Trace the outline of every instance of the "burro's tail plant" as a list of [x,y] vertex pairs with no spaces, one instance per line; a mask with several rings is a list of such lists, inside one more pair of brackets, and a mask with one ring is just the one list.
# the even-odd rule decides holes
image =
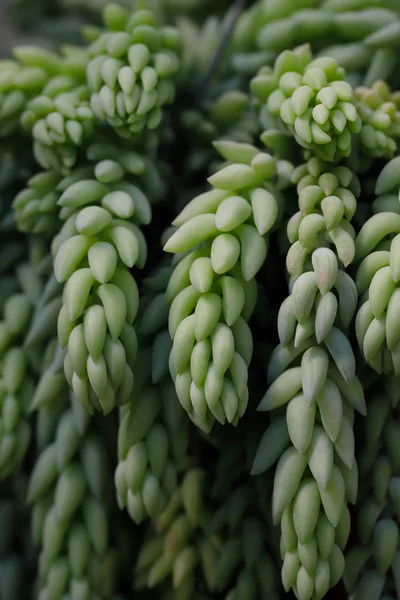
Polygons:
[[21,115],[20,122],[21,127],[33,137],[33,151],[35,158],[40,165],[47,169],[54,169],[66,173],[75,164],[80,147],[93,132],[94,128],[94,118],[88,102],[90,93],[86,84],[86,68],[89,58],[86,48],[70,46],[62,48],[62,55],[58,56],[42,49],[31,47],[23,47],[17,51],[17,56],[26,61],[32,60],[43,68],[51,69],[51,75],[42,89],[27,102]]
[[236,424],[243,415],[248,403],[247,372],[253,349],[252,335],[247,322],[253,312],[257,296],[255,276],[264,262],[268,249],[268,234],[275,225],[282,209],[280,196],[273,181],[277,171],[276,161],[272,156],[248,144],[221,141],[215,144],[216,148],[229,163],[209,178],[211,189],[196,197],[187,205],[173,223],[178,228],[168,240],[164,248],[166,252],[181,253],[168,285],[165,298],[171,303],[169,315],[169,329],[173,342],[170,358],[170,369],[180,402],[196,425],[208,433],[216,420],[222,424],[226,422]]
[[43,49],[25,46],[14,48],[13,52],[14,56],[12,60],[0,60],[0,138],[6,138],[15,134],[20,128],[20,119],[22,114],[26,109],[29,101],[38,96],[51,77],[56,73],[63,69],[60,58],[56,55]]
[[[295,169],[292,179],[297,186],[299,211],[289,219],[287,230],[290,246],[286,263],[290,278],[290,294],[281,306],[278,317],[278,334],[281,342],[271,357],[268,373],[270,386],[258,407],[260,411],[276,410],[277,414],[261,440],[253,467],[253,473],[261,473],[278,460],[275,476],[272,511],[274,522],[281,525],[282,582],[286,590],[293,589],[300,600],[323,597],[342,577],[344,566],[343,552],[350,530],[350,516],[347,503],[354,503],[357,496],[358,472],[354,454],[354,409],[364,414],[366,410],[362,386],[356,375],[356,361],[348,335],[348,329],[357,307],[357,290],[354,281],[345,271],[355,257],[355,232],[351,222],[356,209],[356,196],[359,192],[359,182],[351,170],[340,164],[329,164],[319,159],[322,137],[318,139],[315,123],[309,123],[322,109],[326,111],[330,140],[325,140],[325,144],[331,144],[333,158],[342,143],[335,120],[328,113],[333,107],[324,106],[323,99],[332,92],[337,102],[341,83],[330,85],[338,76],[337,67],[322,58],[313,65],[307,57],[307,68],[299,81],[299,59],[295,53],[285,53],[277,58],[271,78],[280,74],[280,82],[285,78],[310,102],[317,90],[321,91],[314,109],[295,125],[295,139],[301,138],[300,122],[316,133],[305,144],[310,150],[308,161]],[[282,100],[282,113],[290,101],[294,113],[297,109],[297,93],[292,89],[288,100]],[[275,106],[270,97],[267,109],[275,112]],[[346,86],[347,101],[352,98],[352,89]],[[280,87],[277,100],[285,94]],[[351,149],[342,147],[345,155]],[[347,104],[355,111],[354,103]]]
[[227,500],[215,511],[211,524],[211,531],[218,535],[219,546],[218,558],[212,562],[211,553],[206,544],[204,549],[209,556],[208,575],[214,582],[214,591],[229,590],[224,597],[228,600],[233,600],[243,597],[253,600],[260,598],[275,600],[279,597],[280,591],[279,575],[271,553],[271,539],[266,534],[268,525],[263,518],[263,512],[265,508],[265,492],[269,490],[263,486],[261,490],[251,483],[233,486],[231,481],[232,491]]
[[118,560],[112,541],[111,523],[113,502],[106,482],[112,477],[106,445],[94,418],[90,417],[68,389],[67,384],[57,400],[39,409],[37,425],[38,456],[31,475],[28,492],[28,500],[32,507],[32,536],[34,543],[40,547],[39,568],[37,586],[39,598],[59,600],[67,594],[74,597],[107,599],[113,597],[117,580]]
[[92,148],[93,153],[102,158],[84,168],[76,170],[58,184],[60,216],[64,223],[59,233],[53,240],[54,271],[57,281],[64,283],[63,303],[58,320],[58,336],[61,347],[66,349],[64,368],[67,380],[81,404],[91,413],[96,408],[107,414],[116,404],[122,405],[130,399],[134,383],[132,370],[137,348],[137,340],[133,324],[138,308],[138,287],[130,271],[133,266],[141,268],[146,263],[147,245],[139,226],[151,222],[151,210],[149,199],[137,184],[137,176],[144,168],[143,161],[137,161],[135,154],[122,154],[117,158],[109,158],[107,146],[104,154],[101,148]]
[[[201,469],[188,469],[182,482],[177,488],[168,504],[153,524],[149,526],[146,537],[135,567],[135,589],[139,591],[147,587],[156,590],[157,595],[167,598],[167,592],[165,596],[161,596],[164,584],[168,582],[172,588],[174,596],[184,600],[189,600],[194,597],[199,586],[201,569],[208,566],[207,558],[214,562],[218,556],[217,545],[212,538],[209,529],[208,499],[205,492],[206,475]],[[205,578],[207,590],[211,590],[208,579],[209,572]]]
[[362,125],[360,133],[360,140],[362,149],[365,154],[371,157],[386,157],[391,158],[397,150],[397,139],[400,133],[400,114],[398,109],[400,98],[398,92],[393,93],[387,83],[379,79],[370,87],[361,86],[355,89],[355,96],[357,103],[357,109],[360,115],[362,121]]
[[20,191],[14,199],[13,204],[14,213],[18,227],[21,232],[37,234],[51,239],[58,231],[60,227],[60,222],[58,214],[58,207],[57,203],[60,195],[57,190],[57,187],[63,177],[54,170],[48,170],[37,173],[27,181],[27,187]]
[[398,285],[400,278],[400,216],[397,211],[400,182],[399,171],[400,159],[396,157],[386,164],[377,179],[375,191],[378,196],[374,203],[377,212],[362,227],[357,238],[356,247],[356,256],[360,262],[356,280],[361,301],[356,320],[356,333],[359,346],[365,359],[377,373],[400,375],[400,321],[399,312],[400,292]]
[[34,148],[35,158],[41,166],[47,169],[53,169],[66,174],[76,163],[80,146],[92,135],[94,128],[94,117],[88,101],[90,94],[86,85],[73,78],[65,77],[60,77],[58,81],[54,79],[43,89],[42,94],[30,101],[25,112],[21,115],[21,122],[24,128],[31,133],[34,140]]
[[360,492],[353,526],[357,536],[355,545],[347,552],[344,580],[347,591],[357,600],[368,597],[372,590],[381,597],[394,598],[400,594],[400,558],[398,517],[399,513],[400,469],[399,451],[400,425],[398,421],[399,379],[393,375],[386,375],[369,390],[368,413],[364,421],[360,461]]
[[330,161],[338,157],[350,155],[352,134],[360,132],[362,123],[356,107],[352,86],[344,80],[345,72],[333,58],[323,57],[313,59],[309,45],[297,47],[294,51],[284,51],[277,58],[273,67],[264,67],[252,81],[252,89],[259,102],[266,107],[269,113],[283,122],[301,147],[312,150],[313,154],[322,159]]
[[[400,0],[254,0],[247,10],[243,0],[145,0],[106,2],[59,0],[55,11],[50,0],[39,3],[47,15],[42,32],[54,29],[42,48],[18,45],[0,65],[0,598],[6,600],[128,600],[276,600],[293,595],[299,600],[321,600],[335,594],[341,578],[350,600],[394,600],[400,596],[400,218],[399,93]],[[94,20],[82,30],[81,45],[50,46],[63,12],[91,15]],[[28,544],[21,501],[31,519],[33,544]],[[29,0],[21,0],[28,16]]]
[[[28,247],[28,255],[17,261],[9,274],[0,274],[0,286],[3,296],[0,301],[0,475],[1,479],[17,470],[25,456],[31,440],[31,428],[29,422],[29,413],[31,401],[40,373],[38,368],[37,357],[42,349],[37,340],[29,340],[31,331],[35,321],[35,313],[34,308],[39,299],[43,286],[43,259],[48,258],[48,248],[38,249],[33,239]],[[11,285],[7,291],[9,282]]]
[[171,342],[168,330],[168,306],[165,299],[165,290],[173,268],[167,264],[143,282],[142,312],[138,320],[139,342],[138,358],[134,369],[135,385],[131,400],[120,409],[120,420],[118,440],[119,462],[115,472],[115,483],[118,502],[121,508],[126,506],[131,518],[138,524],[148,517],[156,520],[166,508],[178,485],[178,479],[187,461],[187,456],[190,421],[180,404],[168,371],[168,362]]
[[173,102],[175,89],[172,77],[179,71],[180,65],[179,55],[181,43],[180,32],[175,28],[160,25],[154,13],[150,10],[144,9],[131,12],[117,5],[113,4],[106,7],[103,15],[106,28],[89,47],[90,61],[87,68],[87,81],[91,91],[90,105],[96,118],[107,122],[120,134],[127,137],[140,132],[145,128],[154,129],[161,123],[163,105]]

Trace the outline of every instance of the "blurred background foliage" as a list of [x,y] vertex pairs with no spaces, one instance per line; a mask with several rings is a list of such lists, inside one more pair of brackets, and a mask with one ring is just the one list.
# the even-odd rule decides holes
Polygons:
[[[80,29],[83,24],[101,25],[101,13],[108,0],[0,0],[0,56],[4,57],[9,55],[11,48],[17,43],[34,43],[51,48],[55,48],[61,43],[78,43],[83,40],[80,34]],[[152,0],[160,9],[167,12],[172,20],[178,13],[182,15],[183,9],[186,14],[200,21],[209,16],[211,11],[215,17],[223,16],[235,2],[227,0]],[[133,5],[133,0],[118,0],[118,3],[129,7]],[[254,0],[247,0],[246,7],[252,4]]]

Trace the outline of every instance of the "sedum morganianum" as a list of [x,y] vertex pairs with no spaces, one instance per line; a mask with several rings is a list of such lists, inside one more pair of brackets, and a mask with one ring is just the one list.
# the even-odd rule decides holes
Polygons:
[[170,359],[170,369],[180,402],[196,425],[208,433],[216,420],[222,424],[226,422],[236,424],[246,411],[248,400],[248,370],[253,350],[252,334],[247,322],[253,312],[257,297],[256,274],[264,263],[268,249],[268,234],[276,224],[283,205],[274,180],[277,170],[275,158],[249,144],[222,141],[215,143],[216,149],[229,162],[207,180],[213,188],[194,198],[172,223],[179,228],[170,237],[164,247],[165,251],[180,254],[166,291],[167,301],[171,303],[169,315],[169,330],[173,343]]

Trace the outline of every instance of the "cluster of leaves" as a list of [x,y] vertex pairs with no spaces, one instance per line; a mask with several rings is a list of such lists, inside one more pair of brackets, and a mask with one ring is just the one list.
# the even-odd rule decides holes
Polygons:
[[400,596],[400,433],[398,415],[400,364],[400,258],[399,150],[400,106],[397,51],[400,37],[399,0],[262,0],[213,3],[209,0],[141,0],[115,3],[65,0],[36,2],[16,1],[9,14],[25,36],[40,36],[43,45],[18,45],[0,64],[0,518],[3,533],[0,548],[0,597],[47,600],[121,600],[133,597],[166,600],[274,600],[295,595],[299,600],[347,597],[357,600],[387,600]]

